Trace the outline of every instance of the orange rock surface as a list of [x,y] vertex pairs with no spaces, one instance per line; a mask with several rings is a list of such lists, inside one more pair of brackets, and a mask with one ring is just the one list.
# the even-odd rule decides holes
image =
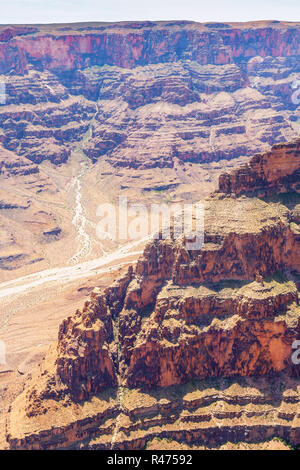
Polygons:
[[[227,442],[260,442],[277,436],[298,445],[300,441],[299,398],[299,366],[292,361],[293,342],[299,338],[300,328],[299,286],[300,264],[299,186],[300,141],[277,145],[269,153],[253,157],[249,164],[231,175],[221,177],[219,192],[213,194],[205,201],[205,223],[204,244],[200,250],[187,249],[186,236],[150,242],[136,265],[110,287],[102,291],[96,289],[83,309],[62,323],[57,343],[52,346],[44,361],[27,381],[23,392],[13,404],[7,419],[7,441],[11,448],[142,448],[156,436],[188,443],[201,442],[219,446]],[[222,192],[224,181],[231,182],[230,191]]]

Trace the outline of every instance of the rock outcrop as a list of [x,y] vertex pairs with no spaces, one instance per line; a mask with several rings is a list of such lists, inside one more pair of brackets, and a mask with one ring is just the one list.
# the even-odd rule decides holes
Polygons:
[[300,193],[300,169],[300,143],[299,140],[288,145],[284,144],[278,144],[273,146],[272,151],[262,155],[258,154],[247,164],[242,167],[235,170],[230,174],[221,175],[219,181],[219,191],[228,194],[232,193],[238,195],[245,193],[251,193],[255,192],[261,195],[266,195],[274,193],[282,193],[295,192]]
[[[278,145],[264,155],[254,156],[248,165],[230,176],[221,178],[219,192],[212,194],[205,202],[205,230],[203,247],[195,249],[188,248],[186,236],[150,242],[135,267],[103,292],[96,290],[83,309],[61,324],[57,346],[53,345],[41,366],[28,381],[23,392],[12,406],[7,422],[7,438],[11,448],[56,448],[60,447],[111,448],[142,448],[155,437],[218,445],[228,441],[256,442],[278,436],[297,446],[300,442],[300,427],[297,409],[299,401],[299,367],[293,357],[293,344],[300,334],[299,282],[300,272],[299,183],[300,140],[289,144]],[[260,194],[265,185],[267,196]],[[246,187],[248,194],[239,195]]]
[[108,307],[105,301],[105,297],[94,293],[92,296],[92,301],[87,303],[82,312],[78,312],[77,316],[69,318],[62,323],[59,330],[58,344],[57,373],[61,380],[68,388],[73,399],[78,400],[83,400],[95,395],[103,389],[117,385],[116,373],[108,343],[112,341],[113,336],[111,315]]

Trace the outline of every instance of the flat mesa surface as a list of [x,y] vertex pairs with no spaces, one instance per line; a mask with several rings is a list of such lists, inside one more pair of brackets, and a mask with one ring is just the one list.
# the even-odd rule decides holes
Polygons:
[[248,198],[243,196],[236,199],[229,198],[220,199],[209,201],[205,207],[205,230],[209,233],[217,233],[225,235],[231,233],[258,233],[262,229],[275,224],[281,221],[287,222],[288,209],[283,204],[277,203],[267,203],[260,199],[256,198]]

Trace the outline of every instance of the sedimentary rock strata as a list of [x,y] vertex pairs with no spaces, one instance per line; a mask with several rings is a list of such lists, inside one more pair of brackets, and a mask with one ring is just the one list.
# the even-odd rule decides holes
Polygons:
[[[53,345],[44,361],[27,382],[24,391],[13,404],[7,420],[7,441],[12,448],[55,448],[59,447],[112,448],[143,448],[156,437],[220,446],[227,442],[258,442],[277,436],[297,446],[300,441],[299,412],[299,368],[292,358],[294,341],[299,338],[300,328],[299,287],[300,264],[299,193],[299,141],[276,146],[264,155],[256,156],[241,171],[244,177],[237,177],[238,172],[220,179],[219,191],[206,200],[204,245],[196,250],[188,249],[186,236],[150,242],[134,268],[104,291],[95,290],[83,309],[63,322],[59,331],[58,343]],[[265,184],[267,195],[256,194],[254,181],[258,181],[259,191]],[[252,192],[240,195],[248,181],[252,181]],[[233,181],[228,192],[221,192],[224,181]]]
[[173,167],[176,157],[181,161],[205,162],[233,158],[265,150],[275,143],[295,137],[298,133],[299,107],[297,89],[293,88],[299,74],[299,24],[274,22],[235,24],[202,24],[190,22],[146,22],[140,23],[63,25],[24,27],[0,27],[1,81],[6,83],[6,103],[0,110],[1,140],[7,148],[38,163],[46,159],[58,164],[67,161],[75,144],[81,141],[90,126],[93,138],[84,144],[84,151],[93,162],[106,157],[113,166],[133,168]]
[[225,193],[231,193],[238,194],[256,192],[265,195],[276,193],[300,192],[299,177],[300,156],[299,147],[299,140],[288,145],[282,144],[273,145],[272,151],[261,155],[257,154],[249,163],[229,174],[221,175],[219,182],[219,191]]
[[[247,160],[250,155],[270,149],[273,144],[291,140],[299,135],[299,23],[261,22],[241,24],[205,24],[176,22],[143,22],[112,24],[95,23],[72,25],[0,26],[0,170],[1,188],[10,193],[18,187],[18,195],[32,202],[25,220],[29,220],[24,238],[11,250],[4,247],[1,253],[0,276],[2,280],[36,271],[98,257],[103,253],[93,228],[97,224],[96,207],[102,202],[115,202],[117,195],[125,195],[133,201],[159,202],[157,199],[197,201],[215,189],[218,176],[224,170]],[[0,208],[1,228],[16,240],[21,228],[17,225],[15,212],[10,213],[5,203],[6,210]],[[80,229],[74,223],[78,200],[82,202],[82,210],[86,217],[84,240],[89,240],[88,249],[76,235]],[[48,211],[51,224],[42,226],[34,214]],[[65,251],[57,242],[64,238],[70,240]],[[27,259],[23,267],[15,259]],[[36,199],[40,204],[33,208]]]

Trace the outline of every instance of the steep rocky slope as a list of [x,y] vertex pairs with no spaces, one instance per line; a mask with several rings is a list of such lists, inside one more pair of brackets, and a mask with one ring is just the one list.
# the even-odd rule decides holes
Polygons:
[[[98,257],[115,246],[101,246],[95,232],[97,206],[103,202],[116,202],[117,195],[127,196],[131,201],[156,202],[197,201],[215,189],[218,176],[222,171],[236,166],[258,151],[268,150],[274,143],[293,139],[299,135],[299,35],[300,23],[260,22],[240,24],[203,24],[184,22],[100,23],[60,25],[18,26],[0,26],[0,82],[6,85],[5,101],[0,107],[0,161],[4,155],[12,161],[8,179],[0,173],[1,187],[9,195],[0,207],[1,228],[4,242],[0,256],[0,279],[4,280],[52,267]],[[21,202],[22,209],[12,208],[10,201],[17,189]],[[18,221],[26,228],[23,239]],[[68,249],[61,249],[60,239]]]
[[300,140],[288,144],[275,145],[270,152],[254,156],[247,166],[220,178],[220,189],[205,201],[205,221],[204,244],[201,249],[188,250],[186,237],[156,240],[148,244],[137,264],[111,286],[103,291],[96,289],[82,309],[61,323],[57,343],[51,347],[45,359],[27,380],[24,390],[12,405],[7,418],[7,440],[10,448],[143,448],[156,437],[211,447],[220,446],[227,442],[257,442],[279,437],[295,445],[300,444],[299,405],[299,366],[292,361],[293,343],[300,336],[299,288],[300,266],[299,186]]

